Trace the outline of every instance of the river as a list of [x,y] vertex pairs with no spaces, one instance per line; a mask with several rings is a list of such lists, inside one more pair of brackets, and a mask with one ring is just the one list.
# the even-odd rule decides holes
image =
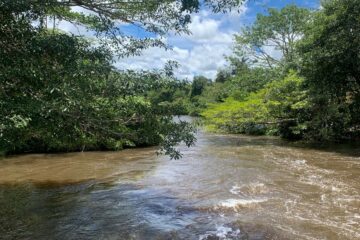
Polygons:
[[154,148],[133,149],[117,152],[100,152],[57,154],[50,155],[38,154],[16,156],[0,160],[0,239],[77,239],[192,239],[201,240],[224,239],[360,239],[360,160],[359,148],[344,145],[317,149],[291,144],[275,138],[211,134],[200,131],[197,135],[198,140],[196,146],[191,148],[180,147],[184,155],[181,160],[171,161],[165,156],[157,156]]

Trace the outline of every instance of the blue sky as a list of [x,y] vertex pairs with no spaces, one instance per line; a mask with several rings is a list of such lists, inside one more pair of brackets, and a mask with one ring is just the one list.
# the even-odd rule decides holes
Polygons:
[[[192,22],[189,26],[192,35],[176,35],[170,34],[166,36],[164,40],[172,47],[172,50],[167,50],[156,48],[150,48],[144,51],[142,55],[123,59],[119,59],[115,62],[115,66],[121,69],[153,69],[162,68],[168,60],[174,60],[180,62],[180,68],[176,71],[176,75],[182,79],[186,78],[191,80],[195,75],[203,75],[209,78],[214,78],[218,69],[223,68],[227,63],[225,59],[225,55],[230,55],[233,44],[233,38],[234,34],[239,33],[242,27],[252,24],[256,18],[257,13],[266,14],[268,8],[281,8],[289,4],[295,4],[301,7],[316,9],[320,8],[320,0],[248,0],[242,6],[239,12],[235,11],[227,14],[214,14],[208,9],[202,9],[197,13],[192,15]],[[141,30],[132,26],[123,26],[123,32],[132,34],[137,37],[143,37],[148,35]],[[67,24],[59,27],[71,32],[83,31]],[[275,49],[270,49],[269,54],[280,55]],[[150,35],[152,38],[157,36]]]

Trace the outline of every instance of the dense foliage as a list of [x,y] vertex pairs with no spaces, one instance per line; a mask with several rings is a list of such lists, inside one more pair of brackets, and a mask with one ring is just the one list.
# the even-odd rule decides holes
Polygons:
[[[244,28],[241,34],[236,35],[234,54],[229,57],[231,74],[224,78],[223,70],[218,74],[220,80],[208,86],[205,90],[203,95],[206,106],[202,113],[210,129],[234,133],[261,134],[274,134],[290,139],[303,139],[321,141],[333,140],[338,141],[345,139],[358,138],[360,131],[360,79],[360,2],[356,0],[330,0],[322,2],[322,8],[314,12],[291,5],[280,10],[272,9],[265,15],[258,15],[255,22],[252,26]],[[278,57],[270,54],[269,47],[278,52]],[[211,92],[213,97],[206,96],[206,92]]]
[[360,12],[360,2],[357,0],[331,1],[324,1],[323,5],[323,9],[315,14],[312,22],[310,23],[303,39],[299,45],[299,51],[302,57],[301,66],[301,74],[306,77],[306,82],[310,91],[309,96],[311,103],[311,117],[308,123],[310,136],[319,139],[338,139],[342,137],[352,137],[359,134],[360,126]]
[[[140,54],[142,50],[152,46],[167,47],[161,37],[170,31],[182,34],[188,33],[187,25],[191,20],[191,14],[199,10],[202,4],[209,7],[215,12],[226,11],[239,5],[242,0],[204,0],[128,1],[50,0],[42,1],[0,0],[0,152],[11,153],[71,151],[109,149],[113,150],[138,146],[161,145],[160,150],[174,158],[179,158],[180,154],[174,147],[182,142],[189,146],[194,143],[193,128],[189,123],[173,121],[173,115],[187,114],[204,116],[209,129],[234,133],[278,135],[289,139],[326,140],[337,140],[358,138],[360,134],[360,0],[327,0],[322,2],[322,9],[312,11],[291,5],[279,10],[270,8],[267,14],[259,14],[255,22],[235,36],[235,47],[232,55],[228,57],[230,67],[219,70],[214,82],[202,76],[195,77],[191,83],[174,78],[173,69],[178,64],[171,62],[162,70],[146,71],[119,71],[112,66],[114,58]],[[63,32],[56,27],[62,20],[86,29],[92,37],[88,38]],[[135,26],[155,37],[138,38],[124,33],[122,29],[123,24]]]
[[[118,57],[140,54],[143,49],[152,46],[167,47],[159,37],[139,38],[124,34],[121,28],[123,24],[130,24],[160,37],[168,32],[186,33],[191,13],[199,10],[202,3],[216,12],[225,11],[240,4],[240,0],[228,1],[197,1],[189,0],[143,1],[43,0],[0,0],[0,152],[11,153],[71,151],[107,149],[113,150],[136,146],[161,145],[160,150],[174,158],[179,158],[180,154],[174,147],[182,141],[189,146],[194,143],[193,128],[189,123],[173,121],[173,114],[184,112],[181,103],[176,103],[174,94],[188,91],[188,85],[176,80],[172,74],[173,62],[162,70],[137,72],[116,70],[112,65],[115,53]],[[87,38],[62,32],[56,26],[62,20],[87,29],[93,37]],[[169,92],[171,99],[164,100]],[[160,97],[156,92],[161,89]]]

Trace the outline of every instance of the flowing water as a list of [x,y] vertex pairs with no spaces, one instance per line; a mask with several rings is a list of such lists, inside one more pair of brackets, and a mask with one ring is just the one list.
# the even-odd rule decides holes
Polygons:
[[360,239],[360,160],[359,148],[352,146],[339,146],[331,148],[316,149],[293,145],[274,138],[221,135],[199,132],[196,146],[189,149],[181,147],[184,157],[177,161],[171,161],[163,156],[156,156],[154,148],[126,150],[119,152],[100,152],[47,155],[23,155],[0,160],[0,239],[6,239],[150,239],[194,239],[198,240],[227,239]]

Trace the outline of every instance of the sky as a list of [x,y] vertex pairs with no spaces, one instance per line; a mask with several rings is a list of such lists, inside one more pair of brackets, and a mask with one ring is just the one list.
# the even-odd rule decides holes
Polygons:
[[[242,5],[240,11],[236,11],[224,14],[214,14],[208,9],[201,9],[199,12],[192,15],[192,21],[188,29],[193,33],[190,35],[178,35],[170,34],[165,37],[165,40],[172,49],[168,50],[157,48],[151,48],[147,49],[139,56],[117,59],[114,64],[118,69],[158,69],[163,68],[166,62],[170,60],[174,60],[180,63],[180,67],[175,71],[176,76],[181,79],[187,79],[191,80],[194,76],[202,75],[213,80],[218,70],[226,66],[227,62],[225,57],[231,54],[234,34],[240,33],[242,27],[250,25],[254,22],[258,13],[266,14],[266,8],[276,8],[280,9],[288,4],[295,4],[301,7],[316,9],[320,8],[320,0],[249,0]],[[124,26],[123,31],[130,33],[136,37],[144,36],[144,33],[132,26]],[[74,29],[74,27],[64,24],[61,28],[68,31],[81,31],[81,29]],[[270,50],[270,54],[276,55],[280,54],[275,50]]]

